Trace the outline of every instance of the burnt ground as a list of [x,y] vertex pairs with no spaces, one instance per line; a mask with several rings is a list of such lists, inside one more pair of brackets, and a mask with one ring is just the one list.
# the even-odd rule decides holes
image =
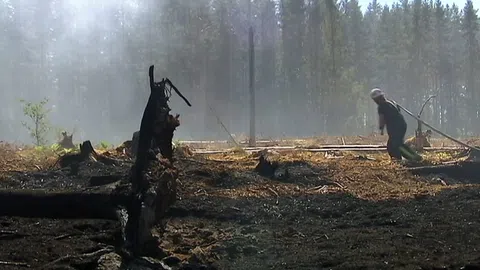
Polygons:
[[[204,265],[218,269],[459,269],[480,269],[480,190],[475,179],[450,179],[446,176],[415,177],[401,167],[386,160],[384,155],[372,155],[368,158],[348,154],[331,158],[321,154],[287,153],[283,157],[289,164],[290,177],[281,181],[262,177],[255,173],[256,157],[241,153],[226,155],[194,156],[178,158],[177,165],[181,170],[178,199],[169,212],[165,231],[155,232],[161,236],[158,245],[168,257],[167,262],[173,265],[176,260]],[[117,241],[119,236],[118,224],[114,221],[98,220],[61,220],[0,217],[0,261],[24,263],[33,268],[40,268],[63,256],[92,252]],[[43,165],[29,171],[5,172],[0,183],[1,188],[47,188],[53,190],[81,189],[86,186],[91,176],[128,173],[130,162],[114,167],[91,162],[81,165],[78,176],[70,176],[68,170],[45,170]],[[96,269],[96,262],[69,262],[69,269]],[[26,269],[24,265],[1,265],[0,269]]]

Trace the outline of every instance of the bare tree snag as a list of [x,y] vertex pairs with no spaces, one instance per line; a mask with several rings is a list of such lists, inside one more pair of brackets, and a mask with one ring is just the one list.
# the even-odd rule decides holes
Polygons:
[[[127,248],[135,254],[139,253],[151,237],[151,229],[155,222],[159,221],[168,207],[175,201],[176,193],[176,184],[177,173],[171,162],[173,162],[172,149],[172,139],[175,128],[179,125],[178,116],[174,117],[169,114],[170,110],[168,103],[172,88],[190,107],[191,105],[171,82],[168,78],[158,82],[154,82],[154,65],[149,68],[150,87],[151,91],[141,122],[138,138],[138,148],[136,152],[136,160],[131,172],[130,180],[132,184],[132,203],[127,207],[128,219],[125,232]],[[153,139],[160,152],[169,161],[165,166],[161,166],[156,150],[151,148]]]

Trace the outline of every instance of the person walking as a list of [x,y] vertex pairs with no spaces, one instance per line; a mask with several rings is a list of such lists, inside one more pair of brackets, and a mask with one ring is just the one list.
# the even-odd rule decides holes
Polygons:
[[403,116],[400,111],[400,107],[393,101],[386,98],[384,93],[380,88],[375,88],[370,92],[370,96],[378,106],[377,110],[379,117],[379,129],[382,136],[384,133],[384,129],[386,126],[388,137],[387,146],[387,150],[390,157],[395,160],[400,160],[404,157],[409,160],[421,161],[421,156],[414,152],[411,148],[404,144],[404,138],[407,128],[407,124]]

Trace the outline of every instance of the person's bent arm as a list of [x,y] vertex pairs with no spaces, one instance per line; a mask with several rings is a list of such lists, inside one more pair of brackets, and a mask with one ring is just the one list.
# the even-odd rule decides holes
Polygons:
[[385,118],[383,114],[379,114],[379,129],[382,135],[383,135],[385,126]]

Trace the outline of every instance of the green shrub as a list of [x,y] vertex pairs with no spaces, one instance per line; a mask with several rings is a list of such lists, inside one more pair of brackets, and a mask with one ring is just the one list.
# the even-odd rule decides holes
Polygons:
[[44,106],[49,102],[46,98],[41,101],[37,103],[28,102],[24,100],[19,100],[23,105],[23,112],[26,117],[30,119],[30,123],[22,121],[22,125],[28,130],[29,134],[33,139],[36,146],[40,146],[48,144],[48,137],[49,133],[52,128],[51,124],[48,120],[48,113],[51,111]]

